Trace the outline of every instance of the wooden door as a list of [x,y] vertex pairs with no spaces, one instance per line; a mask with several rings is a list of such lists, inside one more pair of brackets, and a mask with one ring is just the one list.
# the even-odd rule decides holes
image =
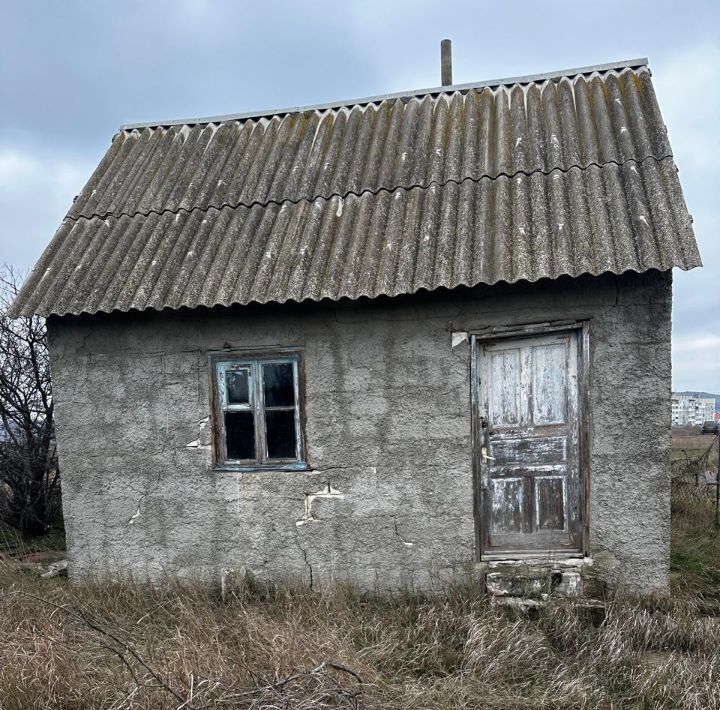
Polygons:
[[575,331],[476,344],[476,374],[479,378],[475,428],[475,453],[480,482],[480,543],[484,555],[525,552],[577,551],[581,549],[579,426],[578,337]]

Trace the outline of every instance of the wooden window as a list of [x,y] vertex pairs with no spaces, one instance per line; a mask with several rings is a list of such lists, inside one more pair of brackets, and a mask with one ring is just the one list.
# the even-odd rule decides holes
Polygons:
[[231,467],[266,468],[305,468],[301,427],[299,368],[299,354],[286,354],[274,356],[250,357],[224,354],[213,357],[214,382],[216,462],[220,465]]

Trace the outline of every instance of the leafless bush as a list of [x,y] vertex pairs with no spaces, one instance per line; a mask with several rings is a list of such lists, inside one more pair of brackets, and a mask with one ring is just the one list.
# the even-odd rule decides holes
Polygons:
[[706,501],[715,502],[715,483],[717,479],[718,453],[717,455],[718,440],[717,436],[708,440],[708,436],[702,440],[703,448],[698,450],[681,449],[676,452],[676,456],[672,462],[672,484],[673,504],[681,506],[687,502]]
[[59,499],[59,476],[55,446],[53,411],[45,321],[37,317],[7,318],[7,310],[19,289],[20,277],[11,267],[0,267],[0,522],[5,522],[29,536],[45,532],[53,512],[53,502]]

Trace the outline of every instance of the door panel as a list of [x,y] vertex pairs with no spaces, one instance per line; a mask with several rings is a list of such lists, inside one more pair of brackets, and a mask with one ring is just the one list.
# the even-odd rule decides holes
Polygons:
[[524,528],[525,508],[525,498],[523,490],[524,482],[522,478],[508,478],[506,479],[496,479],[492,481],[493,509],[495,513],[492,521],[493,533],[508,531],[522,533]]
[[535,498],[538,528],[542,530],[565,530],[566,523],[565,512],[566,487],[564,478],[560,476],[556,477],[543,477],[537,476],[535,480],[535,486],[536,494]]
[[486,553],[580,550],[580,536],[578,340],[575,332],[570,332],[477,344],[478,398],[476,416],[476,459],[479,465],[481,496],[480,515],[482,550]]
[[520,421],[521,417],[519,395],[520,350],[506,350],[490,354],[490,380],[492,389],[490,396],[491,417],[499,425],[504,426],[516,424]]
[[502,439],[496,437],[493,441],[493,447],[492,456],[494,457],[493,466],[497,467],[512,466],[520,466],[530,461],[534,461],[536,465],[551,465],[558,461],[565,461],[567,441],[565,437],[536,437],[532,438],[526,437]]
[[567,399],[567,353],[564,344],[532,347],[532,366],[533,386],[531,395],[533,406],[533,424],[540,425],[560,424],[566,421],[567,415],[566,409]]

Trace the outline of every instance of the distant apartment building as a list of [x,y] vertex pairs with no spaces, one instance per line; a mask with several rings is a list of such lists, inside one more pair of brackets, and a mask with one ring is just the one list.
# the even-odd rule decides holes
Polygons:
[[715,419],[715,399],[711,398],[699,397],[691,395],[672,393],[672,426],[688,426],[686,425],[698,426],[702,425],[704,421]]

